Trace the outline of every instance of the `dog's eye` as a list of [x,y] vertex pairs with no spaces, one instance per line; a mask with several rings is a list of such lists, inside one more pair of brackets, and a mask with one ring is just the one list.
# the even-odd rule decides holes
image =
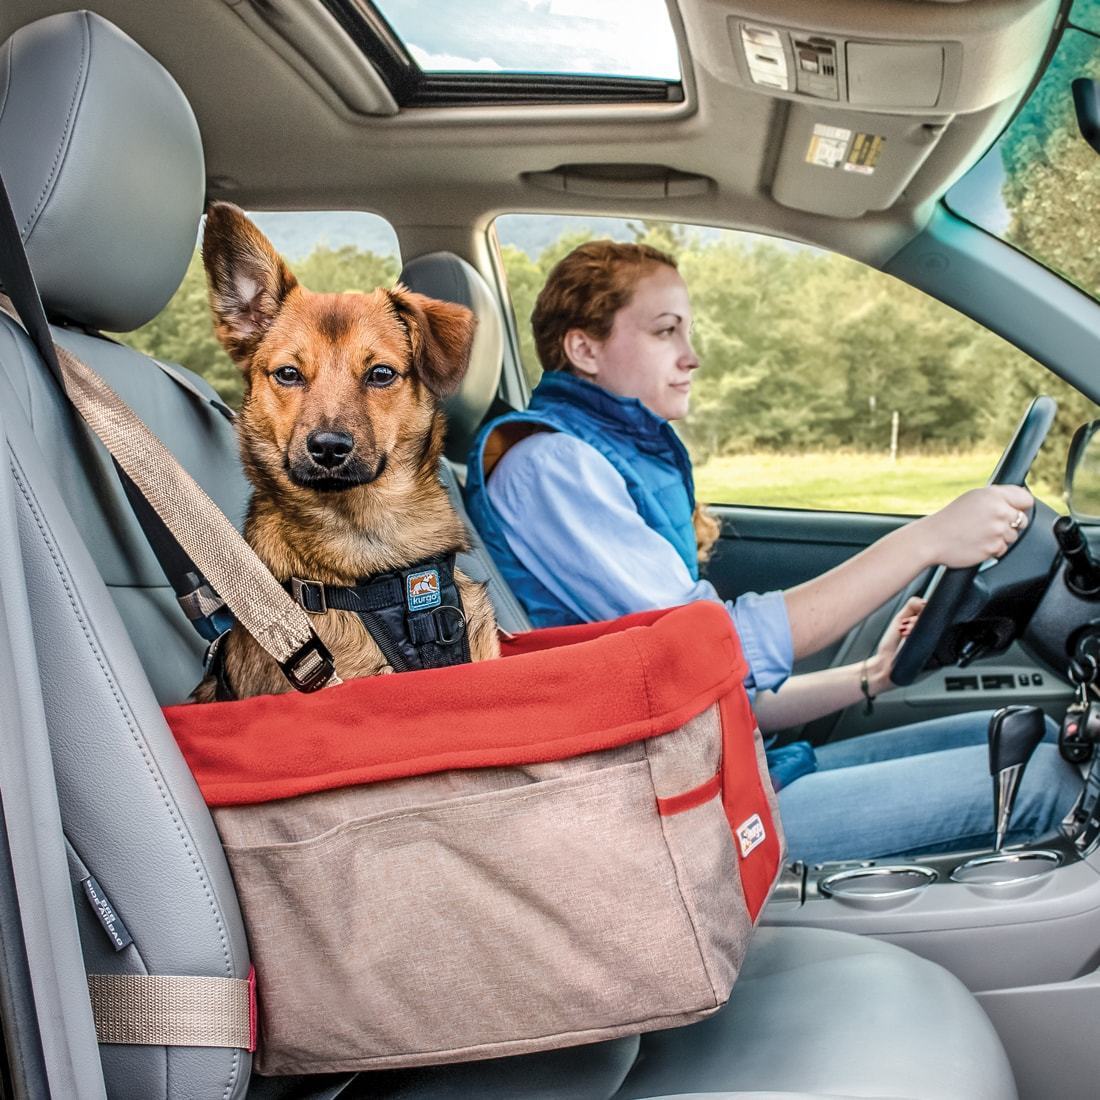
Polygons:
[[398,375],[397,371],[393,368],[384,364],[374,364],[367,372],[365,380],[368,385],[375,387],[384,387],[390,385],[397,379]]
[[273,376],[280,385],[293,386],[302,384],[304,380],[298,368],[289,365],[285,365],[276,369],[273,373]]

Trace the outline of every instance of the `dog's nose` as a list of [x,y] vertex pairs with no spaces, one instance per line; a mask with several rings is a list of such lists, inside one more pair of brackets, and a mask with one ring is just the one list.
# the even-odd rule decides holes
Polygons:
[[354,438],[350,433],[335,431],[318,431],[310,433],[306,440],[308,452],[316,463],[328,469],[334,469],[343,463],[354,448]]

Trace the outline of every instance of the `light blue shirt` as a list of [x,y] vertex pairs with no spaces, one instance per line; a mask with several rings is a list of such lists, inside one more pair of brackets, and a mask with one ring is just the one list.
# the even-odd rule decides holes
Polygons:
[[[600,621],[644,610],[675,606],[703,598],[723,602],[708,580],[694,581],[672,543],[646,525],[629,494],[624,480],[607,459],[590,445],[567,433],[537,432],[514,445],[497,464],[487,483],[488,496],[499,516],[508,545],[525,567],[583,621]],[[790,627],[782,592],[749,593],[726,603],[751,671],[745,686],[761,690],[776,690],[791,674],[793,655]]]

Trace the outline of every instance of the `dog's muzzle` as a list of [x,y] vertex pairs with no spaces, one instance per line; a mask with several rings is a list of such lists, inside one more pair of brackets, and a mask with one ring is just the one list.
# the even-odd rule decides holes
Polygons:
[[291,481],[299,487],[321,492],[340,491],[371,483],[381,477],[386,468],[387,457],[384,453],[373,468],[357,456],[346,457],[340,465],[326,467],[314,461],[312,455],[308,459],[304,456],[293,462],[286,462],[286,472]]

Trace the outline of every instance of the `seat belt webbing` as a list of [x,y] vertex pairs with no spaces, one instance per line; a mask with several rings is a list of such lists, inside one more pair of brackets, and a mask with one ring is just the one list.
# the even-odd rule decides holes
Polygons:
[[87,979],[98,1042],[107,1044],[240,1048],[251,1051],[255,1049],[254,984],[253,980],[198,976],[119,974],[88,974]]
[[299,690],[309,691],[340,682],[328,651],[313,630],[307,613],[295,603],[217,506],[147,426],[95,372],[65,348],[54,343],[5,186],[0,177],[0,279],[11,298],[10,305],[0,300],[0,306],[24,327],[71,402],[162,521],[182,549],[257,643],[277,661],[292,685]]

